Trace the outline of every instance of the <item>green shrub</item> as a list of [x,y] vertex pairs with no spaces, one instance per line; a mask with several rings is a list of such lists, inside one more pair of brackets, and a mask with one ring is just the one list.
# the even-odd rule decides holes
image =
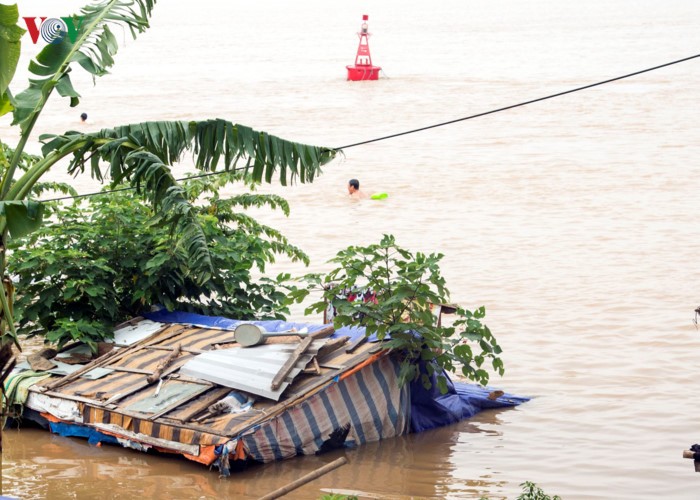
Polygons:
[[558,495],[550,496],[534,483],[529,481],[520,484],[523,490],[522,494],[518,496],[516,500],[562,500]]
[[[313,288],[320,287],[323,292],[323,299],[307,308],[307,313],[323,311],[329,302],[337,311],[334,322],[337,328],[345,326],[362,326],[366,328],[366,335],[376,334],[380,340],[390,335],[391,340],[385,342],[385,348],[398,350],[404,354],[399,376],[402,383],[420,378],[428,389],[431,385],[431,376],[437,373],[437,381],[442,393],[448,389],[442,371],[456,372],[458,368],[467,378],[485,385],[490,378],[484,362],[489,359],[494,370],[502,375],[504,371],[502,360],[498,356],[501,350],[490,330],[481,321],[485,315],[484,306],[472,311],[458,307],[455,320],[450,326],[438,325],[430,306],[449,302],[449,292],[438,267],[443,254],[413,253],[398,246],[393,236],[385,235],[379,243],[363,247],[353,245],[338,253],[332,262],[339,265],[324,277],[317,275],[307,275],[304,279],[310,283],[309,287],[290,294],[296,300],[303,300]],[[371,300],[347,300],[348,292],[362,295],[368,292]],[[418,360],[425,360],[428,373],[420,373]]]
[[152,305],[160,304],[168,309],[245,319],[283,318],[286,312],[284,286],[285,277],[253,279],[255,271],[263,272],[267,264],[280,255],[308,264],[308,256],[274,229],[259,223],[240,209],[266,206],[289,213],[288,203],[280,197],[249,192],[227,198],[219,197],[218,190],[225,184],[242,178],[228,174],[183,182],[189,201],[196,205],[199,224],[203,229],[214,270],[211,276],[202,277],[192,270],[189,250],[185,245],[186,238],[174,239],[172,228],[131,190],[87,198],[83,202],[56,208],[54,217],[30,237],[13,241],[13,257],[9,262],[9,270],[18,281],[19,295],[15,304],[21,332],[31,335],[43,334],[47,340],[61,346],[71,341],[83,341],[95,348],[96,342],[108,338],[112,325],[149,311]]

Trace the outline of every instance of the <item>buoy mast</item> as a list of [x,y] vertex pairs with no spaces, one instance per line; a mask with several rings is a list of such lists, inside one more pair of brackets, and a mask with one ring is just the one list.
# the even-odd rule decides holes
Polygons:
[[346,66],[348,73],[347,79],[352,81],[371,80],[377,80],[381,67],[372,65],[372,63],[368,41],[370,34],[368,31],[368,15],[363,15],[360,32],[358,32],[359,42],[354,66],[350,65]]

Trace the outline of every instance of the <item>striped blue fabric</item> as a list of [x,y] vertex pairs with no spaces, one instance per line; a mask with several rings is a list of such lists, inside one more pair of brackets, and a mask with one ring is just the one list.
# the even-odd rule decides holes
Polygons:
[[301,454],[315,454],[333,431],[350,423],[350,429],[347,440],[360,444],[397,436],[409,432],[410,400],[408,385],[400,389],[398,382],[398,364],[388,356],[380,359],[347,378],[331,385],[319,393],[266,423],[251,434],[242,437],[248,455],[257,461],[268,462],[292,457]]

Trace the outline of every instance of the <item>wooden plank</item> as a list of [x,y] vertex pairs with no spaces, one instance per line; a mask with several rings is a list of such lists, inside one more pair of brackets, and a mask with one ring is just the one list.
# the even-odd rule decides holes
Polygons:
[[341,457],[321,467],[270,493],[259,498],[258,500],[275,500],[280,498],[314,480],[330,472],[347,463],[347,457]]
[[317,365],[328,370],[344,370],[348,367],[344,365],[334,365],[330,363],[320,363]]
[[314,340],[321,339],[331,336],[335,332],[335,328],[332,326],[327,326],[310,334],[302,340],[289,358],[280,369],[272,380],[272,384],[270,384],[270,388],[275,392],[279,388],[297,363],[299,359],[310,347]]
[[138,323],[144,320],[145,318],[141,316],[140,316],[133,318],[117,325],[114,327],[114,331],[117,331],[124,328],[125,327],[129,326],[133,326]]
[[214,387],[218,385],[217,384],[204,380],[180,374],[181,373],[174,373],[169,376],[169,379],[185,382],[189,382],[196,383],[202,385],[206,385],[210,387]]
[[326,363],[321,363],[318,365],[322,368],[336,370],[345,370],[347,367],[345,365],[341,365]]
[[290,357],[280,369],[273,379],[271,386],[271,390],[276,391],[281,385],[289,373],[294,367],[300,358],[310,346],[314,339],[313,337],[309,336],[301,341],[299,345],[294,351]]
[[367,336],[364,335],[357,339],[348,346],[345,351],[347,353],[352,353],[359,347],[367,341]]
[[[60,399],[68,400],[85,403],[95,406],[101,406],[103,402],[89,398],[68,394],[61,393],[53,391],[48,390],[43,392],[43,394],[52,397]],[[29,392],[39,392],[37,391],[33,391],[31,387]]]
[[[205,426],[191,423],[184,423],[170,417],[165,416],[157,418],[157,422],[168,426],[200,432],[222,438],[230,438],[234,436],[234,434],[230,434],[222,433],[222,431]],[[141,420],[148,420],[149,415],[138,412],[126,410],[114,410],[110,409],[113,413]],[[97,409],[105,409],[102,407],[90,404],[88,405]],[[260,413],[259,411],[249,410],[249,412]],[[90,423],[87,425],[95,425],[94,423]]]
[[214,389],[201,400],[197,402],[184,414],[178,417],[174,417],[174,419],[186,422],[190,420],[198,414],[207,409],[210,405],[215,403],[229,393],[233,389],[226,387],[220,387],[215,389]]
[[187,444],[175,441],[167,440],[142,433],[135,433],[114,424],[92,423],[89,425],[99,430],[104,430],[111,433],[117,434],[121,436],[161,448],[177,451],[191,455],[198,456],[200,450],[198,444]]
[[[211,351],[197,349],[193,349],[181,348],[180,350],[183,352],[193,354],[201,354],[210,352]],[[146,346],[145,349],[151,350],[155,350],[172,351],[175,347],[163,346]]]
[[151,370],[147,370],[131,368],[127,367],[120,366],[108,365],[103,368],[109,369],[120,372],[124,372],[138,374],[149,375],[153,372]]
[[281,404],[289,404],[289,406],[293,406],[294,401],[300,398],[304,398],[312,391],[320,386],[324,385],[332,380],[339,375],[339,371],[332,371],[315,378],[310,378],[315,382],[304,387],[303,389],[291,392],[286,392],[287,399]]
[[350,338],[349,336],[344,336],[334,339],[330,340],[323,346],[319,350],[317,356],[320,360],[321,359],[340,348],[347,343]]
[[335,331],[334,327],[332,325],[323,328],[314,332],[309,334],[308,337],[310,337],[314,339],[319,339],[326,338],[332,335]]
[[[185,423],[166,416],[159,419],[158,422],[167,425],[184,429],[191,430],[208,434],[223,438],[229,438],[236,436],[236,434],[224,433],[220,430],[214,429],[206,426],[188,422]],[[249,410],[249,412],[255,412],[254,410]],[[230,415],[234,418],[237,416]]]
[[302,373],[309,374],[321,375],[321,370],[318,362],[315,356],[313,359],[312,357],[312,366],[308,367],[302,371]]

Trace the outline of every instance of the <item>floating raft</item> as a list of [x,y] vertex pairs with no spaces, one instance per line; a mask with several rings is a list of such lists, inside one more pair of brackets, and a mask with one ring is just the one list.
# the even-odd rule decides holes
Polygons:
[[[244,348],[235,343],[233,331],[240,321],[182,313],[157,313],[132,321],[116,331],[113,349],[90,363],[73,366],[71,373],[43,378],[29,388],[22,420],[32,420],[60,435],[86,437],[92,444],[111,443],[138,450],[180,454],[193,461],[218,467],[225,476],[234,466],[255,462],[265,463],[304,454],[314,454],[340,447],[349,447],[456,422],[486,408],[514,406],[528,400],[478,386],[454,383],[446,395],[424,389],[421,383],[398,386],[399,359],[387,352],[375,338],[363,343],[364,330],[348,327],[335,332],[329,326],[288,323],[283,321],[253,322],[269,332],[295,330],[306,333],[305,341],[293,334],[266,339],[265,344]],[[276,378],[279,389],[271,389]]]

